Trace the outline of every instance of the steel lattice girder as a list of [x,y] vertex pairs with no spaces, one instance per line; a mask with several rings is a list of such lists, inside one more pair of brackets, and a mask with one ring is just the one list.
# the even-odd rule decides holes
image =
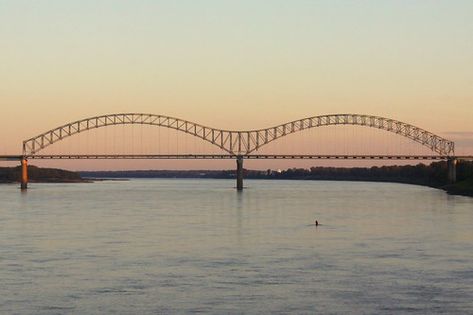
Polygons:
[[205,126],[189,121],[169,116],[138,113],[121,113],[92,117],[69,123],[53,129],[31,138],[23,142],[23,154],[31,156],[43,149],[63,139],[88,130],[114,125],[133,124],[141,124],[152,125],[174,129],[202,139],[218,147],[224,151],[232,155],[248,154],[275,140],[290,134],[306,129],[332,125],[354,125],[365,126],[389,131],[410,139],[441,155],[448,156],[454,156],[454,143],[430,132],[415,126],[392,119],[377,116],[353,114],[338,114],[315,116],[297,120],[268,128],[243,131],[224,130]]

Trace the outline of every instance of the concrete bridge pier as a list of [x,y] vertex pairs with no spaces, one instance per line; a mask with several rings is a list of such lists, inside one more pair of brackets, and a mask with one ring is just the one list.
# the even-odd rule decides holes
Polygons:
[[236,173],[237,187],[237,191],[242,191],[243,189],[243,156],[239,155],[238,155],[236,160],[237,166]]
[[447,160],[448,172],[448,183],[451,184],[455,183],[456,181],[456,169],[457,159],[455,158],[450,158]]
[[22,190],[26,190],[28,185],[28,163],[26,158],[22,157],[21,162],[21,188]]

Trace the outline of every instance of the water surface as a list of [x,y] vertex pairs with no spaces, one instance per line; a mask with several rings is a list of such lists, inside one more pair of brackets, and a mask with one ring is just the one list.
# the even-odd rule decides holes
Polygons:
[[[171,314],[194,313],[217,314],[282,314],[286,313],[307,314],[399,314],[473,314],[473,198],[449,196],[442,191],[419,186],[385,183],[311,181],[245,181],[248,188],[242,194],[235,191],[233,181],[162,179],[154,180],[108,181],[89,184],[32,184],[27,193],[21,193],[15,185],[0,185],[0,314]],[[313,223],[316,218],[322,225],[316,228]]]

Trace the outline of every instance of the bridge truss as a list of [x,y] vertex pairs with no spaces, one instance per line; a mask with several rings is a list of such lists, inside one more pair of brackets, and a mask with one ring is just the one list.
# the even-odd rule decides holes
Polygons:
[[304,130],[318,127],[336,125],[357,125],[380,129],[391,132],[412,140],[428,148],[433,152],[442,156],[453,156],[455,147],[453,142],[418,127],[392,119],[377,116],[353,114],[335,114],[309,117],[289,122],[268,128],[243,131],[237,131],[218,129],[174,117],[160,115],[137,113],[121,113],[91,117],[66,124],[42,133],[23,142],[23,155],[32,157],[45,148],[68,137],[94,129],[108,126],[132,124],[151,125],[173,129],[197,137],[218,147],[225,152],[233,156],[249,155],[267,144],[285,136]]

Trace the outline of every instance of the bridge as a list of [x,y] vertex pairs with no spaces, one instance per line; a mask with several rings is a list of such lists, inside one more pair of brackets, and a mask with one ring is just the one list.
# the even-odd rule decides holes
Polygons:
[[[44,160],[117,159],[236,159],[236,172],[237,190],[243,190],[243,160],[291,159],[376,160],[446,160],[448,164],[448,177],[450,182],[455,182],[456,177],[455,165],[459,159],[468,160],[473,160],[473,156],[455,156],[455,143],[433,133],[413,125],[396,120],[372,115],[350,114],[337,114],[314,116],[296,120],[267,128],[250,130],[229,130],[213,128],[183,119],[168,116],[142,113],[120,113],[91,117],[65,124],[47,131],[23,141],[22,148],[22,154],[0,156],[0,160],[10,161],[19,160],[22,166],[21,189],[27,189],[28,183],[28,160]],[[218,148],[221,154],[42,154],[43,150],[70,137],[93,130],[118,125],[146,125],[170,129],[198,138]],[[432,153],[419,155],[409,154],[255,154],[258,150],[279,139],[295,133],[320,127],[337,125],[347,125],[367,127],[386,131],[400,136],[428,149]]]

